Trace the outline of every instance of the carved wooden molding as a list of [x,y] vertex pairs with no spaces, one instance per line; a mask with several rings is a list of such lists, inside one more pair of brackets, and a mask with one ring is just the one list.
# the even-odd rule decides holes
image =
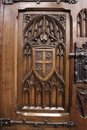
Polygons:
[[66,2],[70,4],[75,4],[79,1],[77,0],[2,0],[3,4],[13,4],[15,2],[37,2],[38,5],[40,2],[57,2],[58,5],[60,2]]

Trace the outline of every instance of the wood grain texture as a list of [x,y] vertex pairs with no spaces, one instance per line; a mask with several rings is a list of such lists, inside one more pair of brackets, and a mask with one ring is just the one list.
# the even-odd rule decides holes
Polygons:
[[[80,0],[74,5],[62,2],[60,4],[56,4],[56,2],[41,2],[38,4],[35,2],[21,2],[15,3],[11,5],[3,5],[0,0],[0,51],[1,49],[0,58],[0,117],[10,118],[15,119],[26,119],[32,121],[42,121],[47,120],[53,122],[60,122],[72,120],[77,124],[77,128],[72,128],[72,130],[87,130],[87,121],[86,116],[84,120],[84,117],[82,113],[80,108],[78,109],[77,105],[82,103],[78,101],[77,90],[79,87],[79,91],[86,91],[82,89],[87,88],[87,84],[81,83],[74,84],[74,59],[69,59],[69,53],[74,51],[74,43],[76,42],[78,43],[78,47],[82,47],[83,43],[87,42],[86,34],[87,28],[85,23],[85,29],[86,33],[81,33],[86,37],[80,37],[80,33],[77,24],[78,19],[78,15],[81,10],[87,8],[87,1]],[[52,26],[56,22],[50,22],[53,16],[52,16],[50,20],[44,14],[48,15],[49,14],[61,14],[61,12],[69,15],[66,18],[66,30],[65,34],[66,46],[66,54],[61,46],[57,46],[57,62],[55,66],[57,70],[56,72],[61,75],[62,79],[70,82],[66,82],[64,90],[60,86],[60,91],[65,91],[65,95],[60,93],[57,97],[56,88],[52,89],[52,98],[50,95],[50,89],[48,83],[49,82],[56,85],[57,80],[55,74],[52,75],[55,77],[50,77],[46,83],[42,82],[38,75],[38,78],[34,77],[29,77],[35,84],[34,79],[35,78],[36,82],[40,80],[40,84],[37,87],[37,91],[35,91],[35,87],[31,87],[31,96],[29,96],[29,91],[26,86],[23,92],[23,84],[32,67],[33,63],[33,57],[31,56],[32,52],[31,50],[31,46],[24,46],[24,44],[29,45],[24,42],[23,31],[26,27],[25,31],[29,33],[28,35],[31,39],[35,40],[33,36],[36,36],[38,29],[40,32],[41,28],[33,20],[34,25],[31,25],[30,30],[26,31],[27,29],[26,25],[29,21],[30,13],[34,18],[34,15],[42,15],[39,21],[42,20],[39,25],[45,25],[47,21],[48,23],[48,32],[53,31]],[[26,130],[30,129],[30,130],[34,129],[39,130],[53,130],[57,128],[51,127],[46,128],[45,126],[36,128],[31,126],[22,126],[15,126],[8,128],[0,128],[3,130]],[[42,43],[46,42],[49,38],[45,35],[41,35],[38,39],[38,43]],[[35,110],[34,107],[31,111],[28,107],[28,109],[22,110],[23,106],[29,106],[27,107],[34,106],[32,107],[39,106],[43,109],[40,110]],[[50,74],[45,72],[45,67],[43,67],[43,76],[41,72],[40,76],[43,78],[44,76]],[[47,109],[45,113],[44,106],[48,107],[50,106],[55,108],[55,110],[51,110]],[[57,110],[58,106],[65,108],[64,113],[61,110]],[[54,43],[56,40],[56,35],[55,31],[51,32],[54,37]],[[50,53],[43,54],[48,56],[47,61],[50,59]],[[59,128],[59,130],[70,130],[70,128]],[[86,112],[84,103],[82,111]],[[25,16],[28,17],[26,23],[22,20],[25,20]],[[39,59],[40,71],[42,63]],[[43,33],[47,29],[43,26]],[[63,55],[66,55],[65,59],[63,59]],[[16,114],[18,109],[20,114]],[[65,27],[64,23],[62,23],[62,26]],[[37,96],[36,100],[34,95],[38,95]],[[66,70],[64,73],[64,65]],[[46,84],[46,89],[41,89],[45,87]],[[61,65],[59,67],[59,61]],[[45,96],[45,90],[47,94]],[[63,37],[62,42],[62,44],[64,39]],[[58,28],[56,26],[55,30]],[[42,49],[47,49],[46,47]],[[38,58],[35,59],[38,60]],[[44,62],[45,65],[45,59]],[[28,99],[31,98],[31,100]],[[26,41],[26,36],[25,39]],[[42,52],[44,51],[39,51]],[[55,57],[56,59],[56,54]],[[39,88],[39,93],[38,91]]]
[[[48,111],[57,110],[62,111],[67,110],[69,107],[69,78],[69,65],[68,54],[67,54],[69,51],[68,46],[69,48],[69,43],[67,44],[68,37],[70,33],[68,32],[70,31],[68,27],[70,23],[69,22],[69,14],[64,12],[49,12],[51,13],[45,11],[41,12],[43,13],[42,15],[37,12],[32,12],[28,11],[25,13],[19,12],[19,34],[20,33],[19,37],[19,41],[22,40],[22,42],[17,42],[19,43],[18,48],[18,79],[19,77],[18,83],[18,94],[18,107],[25,110],[36,110],[41,112],[42,107],[44,111]],[[19,66],[24,62],[23,68]],[[19,88],[21,88],[21,86],[23,86],[23,90]],[[69,34],[65,35],[66,31]],[[21,27],[23,31],[20,32]],[[20,77],[20,72],[21,74],[22,77]],[[22,83],[22,79],[23,81],[25,83]],[[21,102],[19,99],[22,99]],[[22,47],[23,45],[23,49],[22,51]],[[67,47],[67,51],[66,53],[66,49]]]

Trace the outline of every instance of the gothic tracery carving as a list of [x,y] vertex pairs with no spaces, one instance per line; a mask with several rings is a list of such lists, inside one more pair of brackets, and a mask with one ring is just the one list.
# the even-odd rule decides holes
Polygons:
[[65,31],[66,21],[65,23],[66,19],[66,15],[65,14],[53,15],[55,16],[51,15],[32,15],[24,14],[23,18],[24,20],[24,25],[23,23],[24,31],[24,40],[25,44],[29,43],[32,46],[45,45],[45,44],[50,46],[54,46],[59,43],[56,42],[60,42],[64,43],[65,37],[64,38]]
[[[50,108],[53,107],[57,107],[55,108],[62,107],[64,108],[64,103],[65,103],[63,99],[64,99],[65,90],[64,85],[65,87],[65,82],[60,78],[62,77],[59,77],[56,73],[55,71],[54,74],[46,83],[45,86],[45,98],[46,106],[50,106]],[[46,99],[49,98],[49,101]],[[54,101],[51,100],[54,99]]]
[[[43,90],[43,85],[41,81],[37,78],[33,72],[31,72],[25,79],[23,84],[24,98],[24,106],[33,107],[31,106],[36,107],[38,106],[43,107],[41,103],[42,103],[42,98],[43,94],[42,96]],[[26,102],[26,95],[28,95],[28,99]]]
[[[23,100],[24,104],[24,108],[32,109],[33,108],[41,108],[45,109],[50,107],[51,108],[55,107],[53,108],[57,109],[60,107],[64,109],[65,105],[65,98],[64,100],[65,94],[65,68],[64,70],[65,64],[65,58],[66,52],[65,54],[66,48],[65,38],[66,24],[66,14],[60,14],[54,15],[50,14],[50,15],[45,14],[41,15],[31,14],[24,14],[23,17],[23,31],[24,43],[23,47],[24,61],[26,73],[26,78],[24,79],[23,88],[24,96]],[[30,69],[28,69],[29,67],[29,65],[31,65]],[[57,62],[56,66],[55,63],[55,62]],[[44,102],[43,100],[44,97]]]

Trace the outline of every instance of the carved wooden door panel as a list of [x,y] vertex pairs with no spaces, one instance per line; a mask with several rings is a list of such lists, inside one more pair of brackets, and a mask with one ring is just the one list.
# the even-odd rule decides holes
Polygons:
[[55,129],[64,130],[87,130],[87,6],[86,8],[87,2],[83,2],[82,0],[57,0],[57,4],[54,0],[38,1],[26,0],[4,0],[1,2],[0,0],[0,86],[0,130],[57,130]]
[[[64,113],[68,112],[69,106],[69,54],[69,49],[70,43],[69,38],[70,40],[70,36],[69,24],[70,26],[69,19],[69,15],[68,13],[60,12],[54,12],[48,11],[44,12],[44,11],[40,12],[32,11],[34,12],[29,11],[25,13],[19,13],[19,32],[21,32],[19,37],[18,48],[18,110],[26,111],[26,110],[30,111],[47,112],[56,112],[60,111]],[[23,31],[20,30],[22,29]]]
[[33,115],[41,116],[41,115],[45,116],[45,115],[49,117],[51,114],[55,116],[60,115],[64,118],[66,117],[68,120],[68,115],[70,107],[69,104],[69,73],[69,58],[70,36],[70,25],[69,12],[57,11],[28,11],[24,12],[20,11],[18,17],[18,31],[17,62],[18,63],[17,68],[17,111],[16,111],[18,115],[24,115],[28,116],[32,114]]

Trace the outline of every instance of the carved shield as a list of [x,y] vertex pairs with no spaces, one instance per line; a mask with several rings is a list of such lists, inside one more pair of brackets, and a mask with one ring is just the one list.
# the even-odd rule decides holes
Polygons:
[[44,81],[50,78],[51,75],[53,74],[55,66],[55,49],[54,48],[52,49],[40,49],[34,48],[33,51],[33,69],[36,75],[39,79]]

